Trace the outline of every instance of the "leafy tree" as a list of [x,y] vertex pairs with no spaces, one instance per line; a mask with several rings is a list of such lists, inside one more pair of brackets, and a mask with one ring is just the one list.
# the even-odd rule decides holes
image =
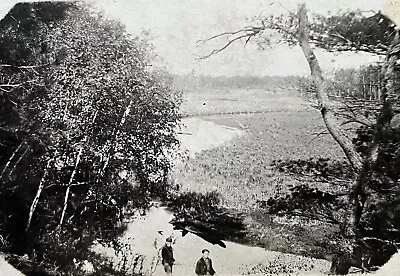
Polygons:
[[165,196],[168,189],[168,173],[171,165],[169,155],[178,143],[174,131],[179,119],[179,96],[171,90],[171,80],[164,72],[152,67],[152,49],[146,37],[131,37],[118,22],[106,19],[88,6],[80,3],[18,3],[0,23],[0,99],[2,110],[0,120],[0,169],[1,184],[0,195],[0,233],[3,242],[2,251],[20,254],[28,253],[33,261],[39,263],[48,271],[58,267],[61,272],[65,273],[74,267],[74,260],[86,259],[89,254],[89,248],[95,240],[105,243],[114,242],[123,229],[121,222],[127,209],[145,208],[152,196]]
[[[341,238],[332,265],[332,273],[346,274],[352,264],[361,267],[369,264],[361,261],[371,248],[386,261],[392,251],[382,255],[383,248],[387,246],[393,248],[399,240],[398,235],[388,235],[398,231],[398,199],[400,195],[397,159],[398,155],[398,127],[392,124],[397,112],[398,98],[398,61],[400,53],[400,39],[398,30],[390,19],[379,13],[369,17],[361,12],[346,12],[328,16],[314,15],[309,19],[306,8],[304,4],[298,6],[297,12],[291,12],[285,16],[256,17],[254,24],[239,30],[216,35],[202,42],[224,38],[223,45],[202,58],[207,58],[224,50],[235,42],[243,40],[247,43],[254,38],[261,48],[273,46],[275,42],[300,46],[310,70],[312,83],[311,89],[315,93],[322,118],[328,132],[342,149],[350,165],[353,176],[340,193],[332,181],[331,190],[325,191],[318,187],[301,186],[293,188],[289,194],[269,200],[270,212],[281,215],[309,216],[338,225],[339,233]],[[361,51],[381,55],[385,58],[380,71],[382,82],[379,109],[373,112],[374,123],[359,130],[358,137],[353,141],[342,127],[335,113],[335,105],[329,97],[330,82],[325,77],[313,49],[315,46],[330,51]]]

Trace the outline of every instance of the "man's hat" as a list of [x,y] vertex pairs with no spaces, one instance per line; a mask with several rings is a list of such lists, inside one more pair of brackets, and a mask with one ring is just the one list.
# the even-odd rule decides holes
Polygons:
[[166,242],[172,242],[172,238],[171,237],[167,237],[169,238],[166,238]]

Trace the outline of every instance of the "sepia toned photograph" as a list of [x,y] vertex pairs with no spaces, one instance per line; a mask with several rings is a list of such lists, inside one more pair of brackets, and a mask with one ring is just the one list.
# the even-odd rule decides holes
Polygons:
[[0,276],[242,276],[314,276],[345,275],[397,276],[400,271],[400,0],[46,0],[0,0]]

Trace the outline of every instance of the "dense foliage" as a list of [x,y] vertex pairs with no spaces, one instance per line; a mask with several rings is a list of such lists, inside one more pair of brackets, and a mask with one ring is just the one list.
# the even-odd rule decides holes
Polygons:
[[395,28],[395,24],[388,18],[379,12],[370,14],[359,10],[357,11],[347,11],[327,16],[315,15],[311,17],[310,39],[319,47],[327,49],[330,51],[363,51],[378,54],[386,54],[392,39],[393,32]]
[[87,258],[89,248],[95,240],[106,243],[113,241],[122,230],[121,223],[127,210],[134,208],[144,208],[152,196],[164,196],[168,188],[168,173],[171,165],[169,155],[178,143],[173,132],[179,119],[178,108],[180,96],[171,91],[169,77],[151,66],[151,46],[145,37],[130,37],[118,22],[106,19],[90,8],[78,3],[46,3],[17,4],[0,23],[0,100],[1,104],[0,131],[0,176],[1,180],[0,199],[0,225],[1,249],[8,252],[29,255],[33,261],[39,263],[48,270],[58,267],[60,271],[66,271],[74,265],[74,261]]

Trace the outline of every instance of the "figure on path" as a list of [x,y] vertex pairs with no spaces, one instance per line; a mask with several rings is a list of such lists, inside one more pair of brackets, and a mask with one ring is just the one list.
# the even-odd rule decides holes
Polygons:
[[199,259],[196,265],[195,272],[198,275],[206,275],[208,276],[213,275],[215,274],[215,270],[213,268],[212,261],[209,257],[210,251],[207,249],[203,249],[202,252],[203,256]]
[[169,236],[166,240],[165,244],[162,248],[161,253],[162,260],[162,264],[164,268],[164,270],[167,275],[171,275],[172,273],[172,267],[175,261],[174,257],[173,257],[172,238],[170,237]]

